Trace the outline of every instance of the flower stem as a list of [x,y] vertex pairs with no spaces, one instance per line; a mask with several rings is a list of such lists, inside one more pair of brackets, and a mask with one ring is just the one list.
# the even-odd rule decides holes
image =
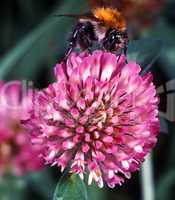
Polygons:
[[153,175],[152,162],[152,156],[150,153],[146,158],[145,162],[143,164],[141,172],[141,176],[142,190],[142,199],[145,200],[155,200],[155,196],[154,183]]

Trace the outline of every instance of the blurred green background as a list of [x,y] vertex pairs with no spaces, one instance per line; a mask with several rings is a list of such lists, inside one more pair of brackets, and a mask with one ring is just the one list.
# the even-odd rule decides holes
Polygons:
[[[0,5],[0,79],[7,80],[12,80],[16,79],[23,80],[32,80],[37,88],[43,88],[54,80],[53,69],[54,65],[63,58],[67,44],[67,38],[75,23],[73,19],[58,18],[54,17],[54,13],[82,13],[88,11],[88,3],[84,0],[1,0]],[[167,113],[167,102],[171,103],[171,122],[163,119],[162,132],[167,132],[160,134],[158,144],[153,153],[153,168],[155,187],[156,200],[175,200],[175,194],[175,126],[173,120],[173,115],[175,107],[175,98],[173,92],[166,94],[160,94],[160,106],[163,111]],[[155,82],[158,87],[175,78],[175,0],[165,0],[160,15],[148,28],[139,33],[139,38],[149,37],[158,39],[163,42],[163,47],[159,57],[155,62],[152,69],[155,76]],[[49,168],[37,173],[30,174],[23,177],[0,177],[0,200],[46,200],[51,199],[57,182],[60,176],[59,170],[55,168]],[[94,186],[88,187],[90,199],[95,200],[101,199],[102,200],[142,200],[141,182],[140,173],[135,173],[131,179],[126,182],[123,186],[112,189],[105,188],[103,189],[98,189]],[[171,95],[171,101],[168,100]]]

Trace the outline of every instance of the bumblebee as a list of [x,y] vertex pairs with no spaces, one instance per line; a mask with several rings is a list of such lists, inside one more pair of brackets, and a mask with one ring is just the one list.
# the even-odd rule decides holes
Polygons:
[[77,23],[70,37],[69,42],[69,46],[67,50],[65,56],[65,60],[75,48],[79,47],[82,51],[87,50],[91,51],[93,46],[96,44],[106,51],[112,52],[120,56],[123,52],[126,56],[127,52],[128,42],[129,42],[128,37],[126,25],[126,21],[124,17],[120,11],[116,8],[114,8],[103,1],[92,1],[93,5],[91,12],[87,14],[81,15],[73,15],[69,14],[65,15],[58,15],[60,16],[77,17]]

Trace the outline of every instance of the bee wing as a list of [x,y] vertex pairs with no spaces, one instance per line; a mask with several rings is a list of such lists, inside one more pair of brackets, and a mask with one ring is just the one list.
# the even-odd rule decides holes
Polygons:
[[97,20],[92,14],[90,11],[89,13],[81,14],[56,14],[53,16],[58,17],[66,17],[80,19],[84,19]]

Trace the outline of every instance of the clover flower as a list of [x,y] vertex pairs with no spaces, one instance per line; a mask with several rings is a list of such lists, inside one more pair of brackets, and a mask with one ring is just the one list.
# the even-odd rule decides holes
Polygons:
[[93,180],[97,183],[99,187],[103,187],[105,181],[111,189],[117,184],[121,185],[125,179],[131,177],[131,172],[138,170],[145,157],[155,145],[159,131],[158,108],[158,99],[156,95],[155,87],[152,81],[152,75],[149,73],[143,76],[140,75],[141,67],[133,61],[129,61],[126,65],[126,57],[121,55],[120,59],[113,54],[101,51],[96,51],[91,55],[83,53],[78,55],[73,53],[70,55],[66,63],[57,64],[55,68],[55,73],[57,81],[38,93],[34,101],[34,107],[28,120],[24,124],[30,129],[32,136],[32,143],[43,146],[45,150],[42,155],[47,164],[60,166],[62,172],[66,167],[73,173],[79,174],[83,180],[84,174],[88,174],[88,184],[91,184]]
[[42,159],[38,158],[38,154],[40,154],[41,150],[40,148],[36,146],[34,148],[30,142],[30,138],[28,133],[26,129],[22,125],[20,121],[22,119],[26,119],[28,116],[28,110],[32,102],[30,97],[26,95],[22,97],[22,87],[21,82],[17,81],[11,81],[13,82],[5,83],[1,82],[0,85],[0,174],[3,175],[7,173],[11,173],[15,175],[23,175],[28,172],[37,170],[41,169],[44,165]]

